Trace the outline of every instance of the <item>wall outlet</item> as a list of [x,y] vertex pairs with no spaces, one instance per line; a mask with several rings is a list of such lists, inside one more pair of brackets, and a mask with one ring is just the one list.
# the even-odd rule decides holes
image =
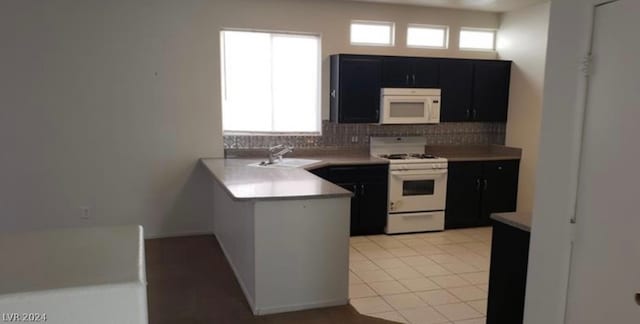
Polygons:
[[80,219],[84,221],[86,221],[90,220],[91,216],[91,209],[92,208],[84,206],[86,207],[80,207]]
[[353,143],[357,143],[358,141],[358,136],[352,136],[351,138],[351,142]]

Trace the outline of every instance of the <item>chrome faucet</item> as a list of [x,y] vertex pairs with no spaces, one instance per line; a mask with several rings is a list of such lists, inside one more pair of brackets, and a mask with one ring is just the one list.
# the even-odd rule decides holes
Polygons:
[[294,148],[293,146],[289,145],[286,146],[282,144],[281,144],[269,148],[268,164],[272,164],[277,161],[281,161],[283,156],[288,153],[292,152]]

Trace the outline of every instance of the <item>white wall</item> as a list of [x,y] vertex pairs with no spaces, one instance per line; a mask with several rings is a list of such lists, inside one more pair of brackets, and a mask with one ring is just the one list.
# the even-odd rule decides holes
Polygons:
[[522,157],[520,165],[518,196],[518,212],[531,212],[533,208],[533,203],[535,183],[535,174],[538,157],[543,88],[549,18],[550,3],[543,3],[502,14],[498,38],[498,51],[500,59],[513,60],[511,75],[508,118],[506,133],[506,145],[522,148]]
[[[394,55],[482,58],[496,58],[496,53],[479,51],[460,51],[458,47],[460,27],[499,28],[499,15],[495,13],[394,5],[365,3],[348,1],[332,0],[315,1],[311,0],[219,0],[215,2],[214,18],[218,28],[245,28],[320,33],[322,37],[322,55],[323,59],[322,80],[322,119],[329,119],[329,55],[340,53]],[[396,23],[395,47],[367,46],[351,46],[349,37],[350,23],[351,19],[391,21]],[[408,23],[418,23],[450,26],[450,47],[445,50],[406,48],[406,28]],[[220,96],[216,87],[216,101]],[[217,63],[220,56],[215,56]]]
[[[458,28],[462,26],[494,28],[498,27],[498,14],[336,1],[284,0],[4,0],[0,2],[0,145],[0,232],[53,227],[136,223],[144,225],[148,237],[210,231],[212,207],[210,199],[212,189],[207,174],[196,167],[198,157],[222,156],[219,62],[219,32],[222,27],[270,29],[321,33],[323,38],[323,99],[328,97],[328,55],[335,53],[359,53],[494,58],[495,53],[463,52],[456,50]],[[398,30],[396,47],[353,47],[348,44],[349,19],[375,19],[396,21]],[[447,50],[406,49],[404,30],[408,22],[451,25],[451,48]],[[80,206],[92,207],[90,220],[81,220]],[[328,118],[328,100],[323,100],[323,117]]]
[[[220,155],[221,139],[216,128],[219,118],[211,88],[217,83],[217,61],[210,59],[218,52],[207,19],[212,8],[205,2],[158,1],[2,0],[0,4],[0,140],[0,232],[55,227],[116,224],[143,224],[147,236],[168,235],[208,231],[210,206],[207,195],[210,184],[196,166],[198,157]],[[81,220],[80,205],[92,208],[89,220]]]
[[539,159],[536,180],[534,212],[530,250],[524,324],[537,324],[541,323],[556,324],[563,323],[564,319],[571,238],[571,228],[569,221],[573,211],[576,187],[579,138],[581,120],[579,111],[582,105],[584,78],[581,72],[581,62],[588,51],[588,43],[590,27],[590,16],[593,0],[559,0],[551,2],[547,58],[545,73],[543,108]]

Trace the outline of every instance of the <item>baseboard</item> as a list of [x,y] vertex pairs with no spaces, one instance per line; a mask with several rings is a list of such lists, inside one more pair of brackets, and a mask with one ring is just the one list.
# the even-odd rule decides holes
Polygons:
[[234,274],[249,305],[254,314],[256,313],[255,303],[253,297],[249,294],[244,282],[243,283],[242,278],[230,258],[224,246],[223,242],[216,238],[217,242],[218,242],[221,249]]
[[278,313],[290,312],[303,310],[329,307],[336,306],[344,305],[348,304],[349,300],[348,297],[344,299],[334,300],[321,301],[309,303],[297,304],[284,306],[270,307],[260,307],[254,309],[254,315],[264,315]]

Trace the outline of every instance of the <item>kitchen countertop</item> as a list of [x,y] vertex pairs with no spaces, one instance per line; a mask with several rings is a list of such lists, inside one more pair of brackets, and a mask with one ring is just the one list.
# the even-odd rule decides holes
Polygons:
[[425,153],[447,158],[450,162],[473,161],[502,160],[517,160],[521,159],[522,149],[500,145],[429,145],[425,146]]
[[319,162],[307,165],[303,168],[272,168],[249,166],[249,164],[258,163],[266,158],[205,158],[200,160],[219,183],[224,187],[234,200],[277,200],[311,198],[351,197],[352,193],[307,171],[327,166],[342,165],[389,164],[386,160],[373,157],[367,152],[351,152],[338,151],[317,153],[310,155],[287,156],[287,158],[301,158],[320,161]]
[[531,227],[532,213],[521,213],[511,212],[509,213],[493,213],[490,217],[494,220],[502,223],[508,225],[512,226],[527,232],[531,232]]

